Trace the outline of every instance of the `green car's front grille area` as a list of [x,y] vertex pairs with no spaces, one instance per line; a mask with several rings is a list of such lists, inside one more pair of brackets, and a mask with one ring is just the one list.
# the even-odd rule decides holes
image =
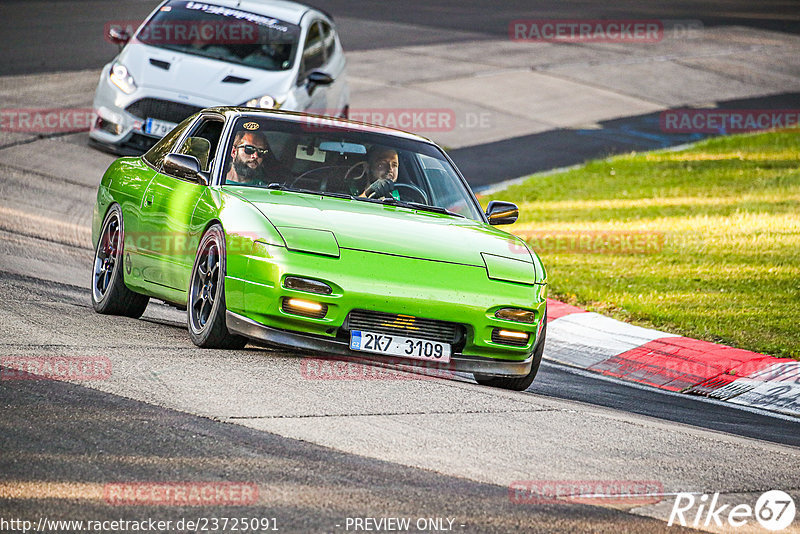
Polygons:
[[412,337],[452,344],[456,344],[463,339],[465,330],[461,324],[437,320],[421,318],[407,315],[386,313],[366,310],[352,310],[348,315],[344,325],[344,330],[361,330]]

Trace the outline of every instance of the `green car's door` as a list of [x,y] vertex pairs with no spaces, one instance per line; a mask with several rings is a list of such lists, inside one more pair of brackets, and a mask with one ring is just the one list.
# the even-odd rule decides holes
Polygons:
[[167,288],[185,290],[189,283],[182,287],[180,273],[185,268],[189,256],[194,257],[194,251],[189,240],[190,223],[194,208],[205,189],[204,185],[156,172],[145,193],[139,225],[139,251],[145,262],[142,273],[145,280],[150,283]]
[[[142,273],[152,292],[170,301],[184,303],[197,247],[205,221],[196,220],[195,211],[196,207],[208,193],[208,186],[198,181],[176,177],[163,171],[156,173],[145,191],[139,223],[139,241],[144,263]],[[202,118],[192,129],[179,148],[173,152],[196,156],[203,171],[210,172],[223,126],[222,118],[212,116]]]
[[143,272],[151,270],[154,261],[148,235],[142,231],[140,226],[145,204],[145,194],[158,169],[162,166],[164,158],[168,154],[190,125],[192,121],[186,120],[157,142],[150,150],[134,163],[127,164],[115,182],[113,194],[122,207],[124,223],[125,243],[125,281],[128,286],[137,291],[144,293],[152,292],[151,284],[145,279]]
[[125,281],[131,287],[137,290],[142,290],[142,274],[143,258],[139,250],[139,243],[136,238],[139,234],[139,220],[141,216],[142,199],[147,188],[155,173],[152,167],[147,164],[143,159],[128,158],[128,160],[118,160],[119,173],[117,172],[110,184],[110,192],[113,198],[120,206],[123,214],[124,238],[124,255],[123,263],[125,270]]

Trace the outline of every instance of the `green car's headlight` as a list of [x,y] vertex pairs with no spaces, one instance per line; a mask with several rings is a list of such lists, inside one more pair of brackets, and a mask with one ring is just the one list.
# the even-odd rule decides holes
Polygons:
[[327,284],[317,280],[295,276],[287,276],[284,280],[283,286],[289,289],[318,294],[329,295],[333,292],[332,288]]
[[120,63],[116,62],[111,66],[110,77],[111,82],[126,94],[131,94],[138,88],[133,77],[125,66]]
[[495,317],[505,320],[532,324],[536,322],[536,314],[534,311],[512,308],[503,308],[495,312]]

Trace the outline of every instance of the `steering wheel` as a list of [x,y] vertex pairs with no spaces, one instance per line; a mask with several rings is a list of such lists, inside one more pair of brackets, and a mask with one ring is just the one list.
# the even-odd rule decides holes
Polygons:
[[[425,192],[416,186],[411,184],[401,183],[395,183],[395,189],[406,189],[413,194],[410,196],[417,195],[423,202],[418,202],[413,199],[402,199],[408,202],[415,202],[425,204],[430,204],[429,200]],[[406,195],[401,193],[401,197]]]
[[[344,179],[345,183],[362,179],[368,170],[368,162],[359,162],[350,167],[346,173]],[[412,193],[412,197],[415,196],[424,204],[429,204],[429,200],[425,192],[416,186],[404,183],[395,183],[394,185],[395,189],[403,188],[408,190]],[[417,202],[417,199],[410,199],[409,202]]]

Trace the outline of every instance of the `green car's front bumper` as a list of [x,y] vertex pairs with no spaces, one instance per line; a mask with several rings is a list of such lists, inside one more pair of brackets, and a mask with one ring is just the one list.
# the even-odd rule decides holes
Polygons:
[[[546,284],[526,284],[489,279],[485,266],[468,265],[340,248],[338,257],[292,251],[284,247],[257,243],[252,254],[238,260],[247,262],[245,278],[226,277],[227,326],[231,332],[270,343],[364,359],[381,359],[381,355],[351,350],[342,329],[351,310],[361,310],[404,315],[463,325],[463,339],[456,345],[447,369],[491,375],[525,375],[530,371],[533,350],[539,340],[546,307]],[[309,300],[328,306],[324,317],[316,319],[287,312],[282,304],[287,297]],[[283,282],[287,276],[298,276],[324,282],[333,289],[330,295],[315,294],[286,288]],[[513,346],[492,341],[492,332],[496,329],[507,329],[529,333],[525,346]],[[535,323],[522,323],[499,319],[494,315],[498,309],[511,307],[535,311]],[[409,364],[432,362],[409,360]],[[534,266],[530,264],[532,281],[534,277]]]
[[[375,360],[383,358],[379,354],[351,351],[347,342],[339,339],[322,337],[268,327],[244,316],[228,311],[226,317],[228,329],[233,333],[264,342],[298,349],[349,357],[354,359]],[[405,360],[408,365],[423,365],[427,367],[444,368],[448,370],[475,373],[496,376],[512,376],[525,375],[530,372],[534,355],[530,354],[523,360],[505,360],[466,355],[454,352],[448,364],[437,364],[431,361]],[[402,359],[395,357],[383,357],[393,364],[399,364]]]

